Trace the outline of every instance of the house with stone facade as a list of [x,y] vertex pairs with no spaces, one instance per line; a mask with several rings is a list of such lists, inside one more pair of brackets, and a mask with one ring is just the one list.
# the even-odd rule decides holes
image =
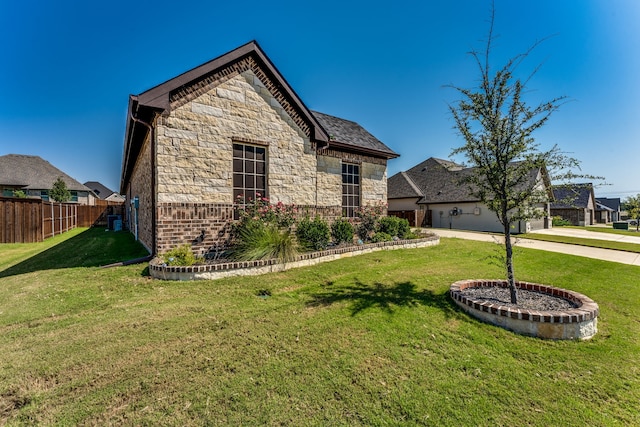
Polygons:
[[272,203],[295,204],[301,214],[312,216],[319,215],[329,220],[344,216],[352,216],[358,207],[387,201],[387,161],[399,155],[356,123],[310,110],[302,101],[256,42],[253,41],[129,99],[120,190],[127,200],[126,224],[152,254],[162,253],[184,243],[190,243],[195,252],[203,254],[226,238],[236,202],[266,195]]
[[38,199],[49,201],[49,193],[58,178],[62,179],[70,193],[72,198],[67,203],[76,203],[82,205],[94,205],[97,198],[93,191],[47,161],[39,156],[18,154],[7,154],[0,157],[0,187],[2,191],[1,196],[6,197],[14,197],[16,192],[21,191],[29,198]]
[[[448,160],[429,158],[406,171],[399,172],[388,179],[388,214],[406,218],[414,226],[494,232],[503,232],[503,227],[496,214],[492,211],[476,197],[470,194],[468,184],[463,183],[464,177],[472,173],[472,169]],[[540,211],[540,217],[514,223],[511,232],[517,234],[550,227],[548,201],[542,201],[534,207]],[[552,200],[551,185],[546,169],[541,168],[531,171],[524,185],[547,194],[546,199]]]

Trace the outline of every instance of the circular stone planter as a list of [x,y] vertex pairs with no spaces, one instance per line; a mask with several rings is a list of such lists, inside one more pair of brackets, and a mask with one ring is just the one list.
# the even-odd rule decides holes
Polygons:
[[595,302],[586,296],[576,292],[539,284],[524,282],[516,282],[516,288],[544,293],[567,300],[576,305],[575,308],[559,311],[541,311],[503,306],[492,302],[480,301],[465,297],[460,291],[469,287],[508,287],[508,282],[504,280],[464,280],[453,283],[450,288],[450,295],[457,305],[471,315],[481,320],[504,328],[520,334],[549,339],[589,339],[597,333],[597,317],[599,313],[599,307]]

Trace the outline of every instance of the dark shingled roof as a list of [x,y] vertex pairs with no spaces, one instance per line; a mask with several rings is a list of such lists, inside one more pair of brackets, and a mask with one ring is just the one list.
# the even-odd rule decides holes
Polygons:
[[[388,179],[388,199],[412,197],[421,197],[417,203],[422,204],[454,203],[467,202],[478,202],[479,199],[471,195],[467,184],[461,183],[464,178],[473,172],[473,168],[467,168],[451,161],[434,158],[429,158],[405,172],[401,172]],[[533,170],[529,178],[528,185],[535,185],[539,171]],[[411,188],[419,190],[411,193]]]
[[401,198],[421,198],[423,195],[419,188],[415,184],[408,176],[405,172],[400,172],[389,178],[387,182],[388,190],[388,198],[392,199]]
[[615,211],[619,211],[621,206],[621,199],[619,198],[596,198],[596,201],[604,206],[605,206]]
[[111,190],[99,182],[93,181],[89,181],[84,183],[84,185],[92,190],[99,198],[103,200],[115,193],[115,192]]
[[361,126],[358,123],[315,111],[311,111],[322,127],[329,135],[329,146],[339,147],[347,149],[350,147],[360,152],[364,150],[379,155],[389,158],[394,158],[400,156],[389,148]]
[[47,190],[52,188],[54,183],[60,176],[70,191],[91,191],[90,189],[57,168],[47,161],[38,156],[13,154],[0,156],[0,185],[19,187],[26,190]]
[[587,208],[588,206],[589,200],[593,193],[593,187],[591,183],[583,183],[581,184],[572,184],[556,186],[553,187],[553,192],[556,202],[551,204],[551,209],[564,209]]

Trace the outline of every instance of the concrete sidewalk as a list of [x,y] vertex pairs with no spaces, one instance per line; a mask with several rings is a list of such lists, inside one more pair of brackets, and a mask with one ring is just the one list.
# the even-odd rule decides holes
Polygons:
[[550,229],[534,230],[532,234],[556,235],[560,236],[580,238],[601,240],[614,241],[638,244],[640,245],[640,233],[636,236],[625,235],[591,231],[584,229],[558,227],[554,227]]
[[[640,254],[628,252],[582,246],[569,244],[540,241],[518,237],[514,237],[512,241],[514,241],[516,246],[561,253],[614,262],[632,265],[636,266],[640,266]],[[434,229],[428,229],[440,237],[451,238],[457,238],[498,243],[503,244],[503,235],[487,233],[444,229]],[[602,233],[589,232],[595,234],[606,234]],[[633,235],[628,237],[636,238]],[[581,232],[583,230],[574,230]]]

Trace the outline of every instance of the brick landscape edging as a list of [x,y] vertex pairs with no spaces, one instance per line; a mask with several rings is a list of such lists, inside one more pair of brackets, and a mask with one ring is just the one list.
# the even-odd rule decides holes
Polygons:
[[339,259],[377,251],[411,248],[418,248],[432,246],[439,244],[440,240],[438,236],[433,235],[428,237],[417,239],[392,241],[335,248],[323,251],[313,252],[298,255],[295,260],[286,263],[282,263],[275,259],[252,261],[219,263],[188,266],[167,266],[158,258],[151,261],[149,265],[150,275],[155,278],[165,280],[177,280],[181,281],[194,280],[210,280],[234,276],[257,275],[288,270],[288,269],[314,265]]
[[545,293],[568,300],[577,305],[577,307],[560,311],[541,311],[502,306],[497,304],[465,297],[461,291],[469,287],[509,287],[506,280],[490,280],[470,279],[456,282],[450,286],[450,295],[457,305],[473,316],[484,321],[521,334],[551,339],[589,339],[597,333],[597,317],[599,313],[598,304],[583,294],[568,290],[529,282],[516,282],[516,288]]

